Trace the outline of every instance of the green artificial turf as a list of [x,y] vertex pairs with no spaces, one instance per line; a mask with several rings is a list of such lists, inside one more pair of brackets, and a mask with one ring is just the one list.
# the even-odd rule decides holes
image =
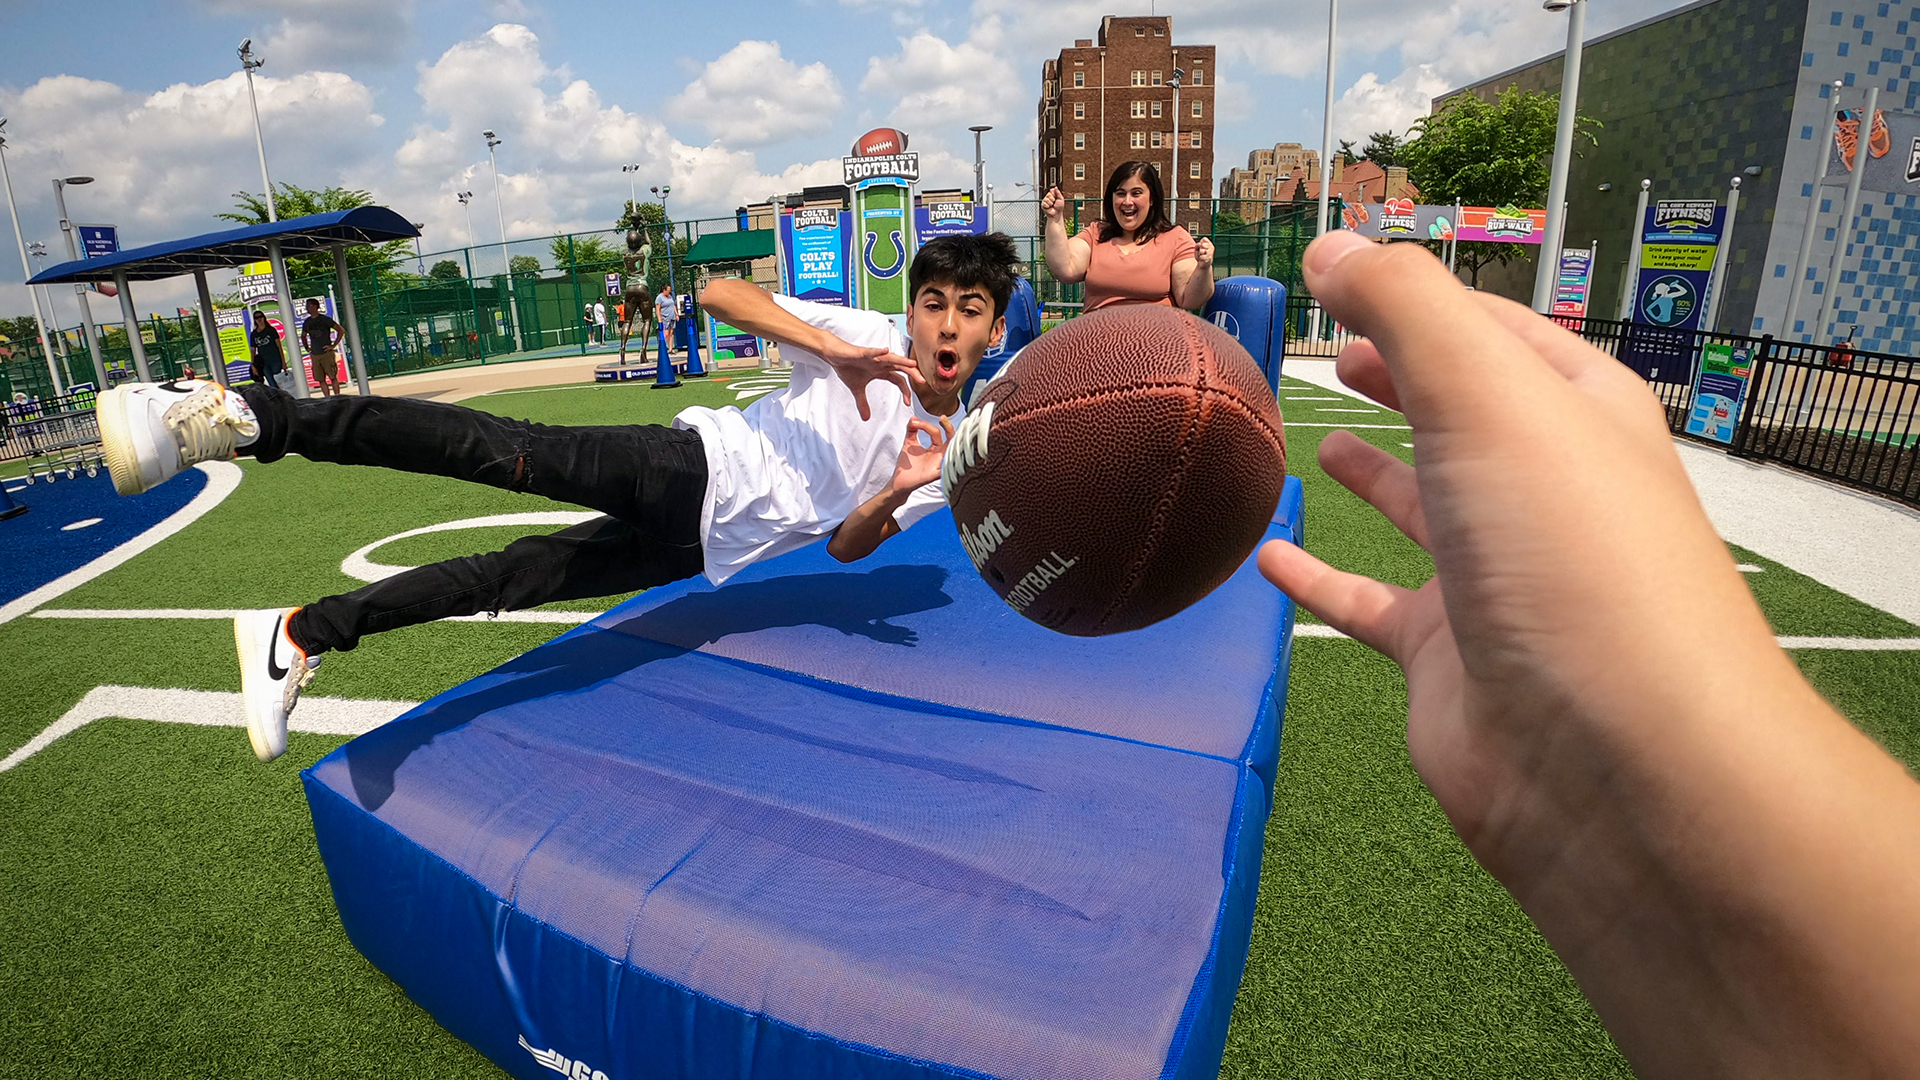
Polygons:
[[[0,1076],[431,1077],[503,1075],[439,1027],[352,950],[336,918],[296,774],[340,740],[294,732],[287,759],[261,766],[239,730],[104,719],[67,735],[0,779],[0,1047]],[[1253,938],[1221,1075],[1230,1077],[1623,1076],[1631,1074],[1566,971],[1504,891],[1475,865],[1410,767],[1404,741],[1405,687],[1394,665],[1349,640],[1298,639]],[[53,608],[227,608],[299,603],[359,585],[339,565],[353,549],[416,527],[482,515],[576,508],[457,482],[289,460],[264,467],[247,461],[243,484],[207,517],[120,568],[50,603]],[[24,618],[0,626],[0,753],[23,744],[97,685],[237,690],[230,629],[224,621],[62,620]],[[1335,565],[1413,587],[1432,573],[1427,556],[1313,464],[1324,423],[1400,425],[1397,415],[1293,379],[1282,387],[1292,467],[1307,489],[1307,547]],[[566,629],[563,625],[503,623],[443,623],[397,631],[327,661],[310,694],[418,701],[500,664]],[[1920,652],[1796,652],[1819,690],[1912,767],[1920,758],[1912,688],[1920,682]],[[729,384],[697,384],[672,392],[635,384],[492,395],[467,404],[549,423],[658,423],[686,405],[735,403]],[[1763,567],[1747,579],[1778,633],[1808,636],[1920,636],[1919,629],[1738,548],[1736,559]],[[398,566],[490,549],[550,525],[440,532],[383,545],[372,557]],[[1409,460],[1408,433],[1385,426],[1355,433]],[[560,606],[595,611],[614,600]]]

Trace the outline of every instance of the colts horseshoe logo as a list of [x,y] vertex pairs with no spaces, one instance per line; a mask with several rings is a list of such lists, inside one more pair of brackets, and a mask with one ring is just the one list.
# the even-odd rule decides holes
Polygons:
[[880,236],[871,230],[866,233],[863,255],[864,264],[868,273],[877,278],[889,279],[898,275],[905,265],[904,240],[901,230],[891,230],[889,234],[894,254],[893,262],[890,266],[883,268],[877,265],[872,256]]

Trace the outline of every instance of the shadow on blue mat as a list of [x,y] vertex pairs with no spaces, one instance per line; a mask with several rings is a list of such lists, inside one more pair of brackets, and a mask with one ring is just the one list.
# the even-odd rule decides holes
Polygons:
[[[576,692],[619,677],[645,664],[677,657],[729,636],[783,627],[817,625],[884,644],[915,648],[918,634],[888,620],[954,604],[945,587],[948,569],[933,565],[889,565],[867,572],[793,575],[688,594],[620,621],[583,627],[461,686],[459,695],[435,700],[422,710],[348,743],[344,749],[356,799],[365,810],[377,811],[393,793],[396,772],[410,755],[436,737],[495,709],[553,695]],[[737,723],[763,724],[743,714],[730,719]]]

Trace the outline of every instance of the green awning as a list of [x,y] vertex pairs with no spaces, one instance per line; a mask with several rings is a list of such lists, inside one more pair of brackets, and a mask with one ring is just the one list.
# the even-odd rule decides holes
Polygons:
[[744,262],[773,255],[775,251],[775,231],[769,229],[706,234],[695,241],[682,260],[685,265],[736,262]]

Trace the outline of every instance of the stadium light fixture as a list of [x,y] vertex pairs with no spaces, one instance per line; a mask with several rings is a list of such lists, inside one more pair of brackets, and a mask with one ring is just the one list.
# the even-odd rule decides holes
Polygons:
[[253,55],[251,38],[247,38],[241,43],[237,50],[247,82],[257,150],[261,167],[264,189],[270,222],[277,222],[277,206],[268,170],[253,78],[253,72],[264,64],[264,58]]
[[495,186],[497,220],[500,230],[503,271],[507,276],[509,307],[512,318],[516,353],[524,351],[523,329],[518,315],[517,302],[517,290],[513,287],[511,265],[504,225],[504,213],[495,150],[503,142],[492,129],[483,129],[488,150],[490,166]]

